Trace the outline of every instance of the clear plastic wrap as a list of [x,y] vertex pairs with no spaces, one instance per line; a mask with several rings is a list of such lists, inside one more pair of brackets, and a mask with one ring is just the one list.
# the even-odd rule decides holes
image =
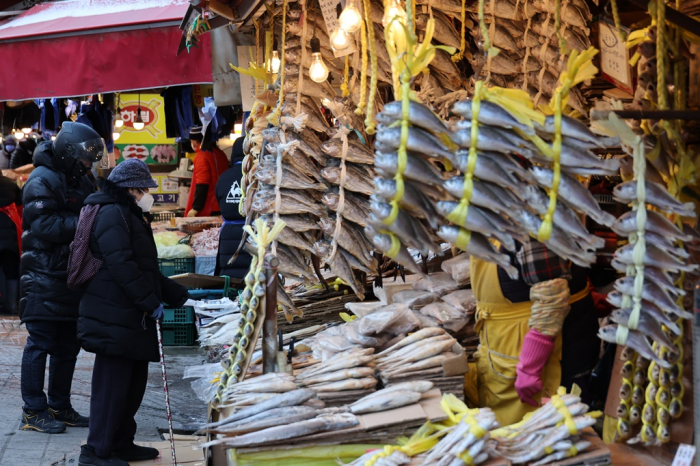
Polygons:
[[472,316],[443,302],[436,302],[425,306],[420,312],[425,315],[433,318],[438,321],[439,324],[446,329],[455,332],[461,330],[469,321]]
[[372,313],[378,309],[386,305],[386,304],[380,301],[374,301],[372,302],[354,302],[345,304],[345,308],[350,311],[359,318]]
[[223,368],[220,363],[210,363],[201,365],[185,367],[182,379],[196,378],[191,383],[192,389],[198,398],[208,404],[213,398],[216,392],[217,387],[217,383],[211,383],[211,380],[215,379],[219,373],[223,372]]
[[420,323],[420,327],[423,328],[434,327],[438,327],[439,323],[432,317],[424,315],[419,311],[413,310],[412,313]]
[[438,300],[439,296],[429,291],[409,290],[403,290],[396,293],[392,297],[392,301],[395,303],[403,303],[413,309],[419,309],[424,306]]
[[461,254],[453,258],[445,261],[440,265],[443,271],[451,275],[454,280],[461,286],[470,283],[471,279],[470,274],[470,264],[469,255],[465,254]]
[[173,232],[163,232],[161,233],[154,234],[154,238],[157,248],[158,258],[165,259],[187,258],[194,257],[194,251],[189,245],[179,244],[180,236]]
[[469,290],[457,290],[442,297],[442,301],[443,301],[456,309],[468,313],[472,313],[476,310],[477,303],[472,290],[468,289]]
[[430,274],[428,278],[422,279],[413,284],[413,289],[415,290],[428,291],[434,293],[440,297],[458,289],[459,287],[458,283],[453,279],[451,275],[445,272],[439,272],[441,273]]
[[395,303],[384,307],[377,311],[358,320],[360,333],[364,335],[378,335],[385,332],[394,335],[411,332],[420,326],[420,323],[405,304]]

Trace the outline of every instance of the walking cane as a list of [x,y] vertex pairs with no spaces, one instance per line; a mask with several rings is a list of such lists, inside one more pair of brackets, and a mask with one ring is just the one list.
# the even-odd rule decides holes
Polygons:
[[164,357],[162,338],[161,325],[160,320],[156,320],[157,335],[162,373],[164,387],[166,406],[167,417],[169,429],[171,451],[173,462],[173,466],[177,466],[172,420],[168,387]]

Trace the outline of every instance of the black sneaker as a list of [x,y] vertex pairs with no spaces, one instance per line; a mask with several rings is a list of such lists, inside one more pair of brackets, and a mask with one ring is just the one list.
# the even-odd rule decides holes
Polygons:
[[89,418],[81,415],[71,407],[65,410],[54,410],[50,407],[48,411],[53,418],[58,421],[63,423],[67,426],[72,427],[89,427]]
[[79,466],[129,466],[129,463],[121,459],[114,457],[102,458],[104,457],[98,457],[93,448],[87,445],[81,445],[81,452],[79,458]]
[[115,457],[125,461],[145,461],[154,459],[159,456],[159,449],[132,444],[131,446],[125,449],[114,452],[113,457]]
[[20,430],[27,431],[33,431],[51,434],[64,432],[66,428],[65,424],[54,419],[49,412],[50,411],[23,411],[23,413]]

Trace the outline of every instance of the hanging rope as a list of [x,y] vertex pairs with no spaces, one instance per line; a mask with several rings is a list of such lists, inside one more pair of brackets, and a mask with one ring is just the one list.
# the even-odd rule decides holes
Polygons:
[[[368,56],[367,33],[367,28],[365,19],[363,19],[361,23],[361,48],[362,64],[360,86],[360,96],[358,105],[354,113],[361,116],[364,112],[364,109],[366,105],[366,98],[367,76]],[[367,18],[366,12],[363,5],[363,11],[365,11],[365,18]],[[371,21],[371,16],[368,20]]]
[[[456,63],[463,58],[466,47],[466,0],[462,0],[461,7],[461,12],[460,16],[461,24],[461,34],[460,47],[458,52],[452,56],[452,61]],[[431,9],[431,16],[432,14],[432,7]]]
[[366,131],[367,135],[373,135],[375,132],[376,123],[374,119],[374,101],[376,97],[378,78],[378,71],[376,47],[373,22],[371,20],[371,7],[370,0],[364,0],[365,18],[369,18],[367,22],[371,69],[371,77],[370,90],[367,103],[367,113],[365,121]]
[[[279,126],[279,118],[281,115],[281,108],[283,103],[284,95],[285,66],[286,62],[285,58],[286,28],[286,22],[288,6],[288,0],[283,0],[282,17],[282,32],[281,49],[283,52],[280,59],[280,85],[278,103],[272,114],[268,115],[268,120],[275,126]],[[300,67],[300,72],[303,72],[303,62]]]

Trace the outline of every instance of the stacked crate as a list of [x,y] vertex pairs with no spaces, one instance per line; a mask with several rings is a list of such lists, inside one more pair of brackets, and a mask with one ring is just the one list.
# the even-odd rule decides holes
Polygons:
[[[188,307],[175,308],[165,307],[164,316],[162,323],[162,337],[164,346],[191,346],[195,344],[196,338],[196,329],[194,308]],[[194,258],[179,258],[175,259],[159,259],[159,265],[161,273],[167,277],[187,273],[193,273],[195,269],[195,262]]]

